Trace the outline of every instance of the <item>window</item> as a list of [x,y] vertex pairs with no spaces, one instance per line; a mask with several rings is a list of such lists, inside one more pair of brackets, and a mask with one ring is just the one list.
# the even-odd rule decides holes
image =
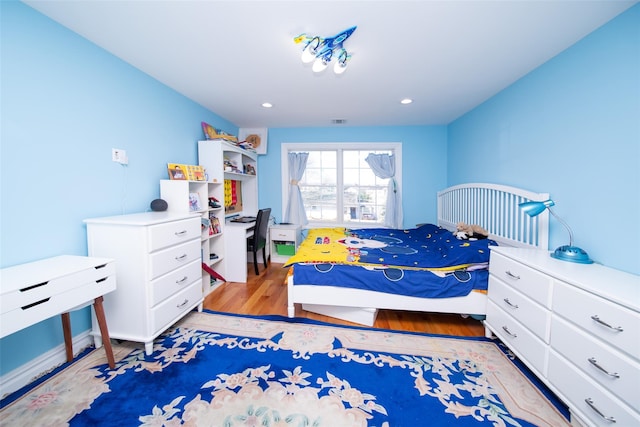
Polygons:
[[371,153],[396,155],[396,182],[401,182],[401,145],[397,143],[381,143],[369,144],[363,143],[341,144],[302,143],[300,144],[283,144],[282,149],[283,179],[283,202],[286,206],[289,191],[288,152],[305,152],[309,153],[304,175],[298,184],[301,191],[306,214],[310,224],[317,225],[343,225],[347,226],[362,225],[383,225],[385,217],[389,179],[382,179],[375,176],[365,159]]

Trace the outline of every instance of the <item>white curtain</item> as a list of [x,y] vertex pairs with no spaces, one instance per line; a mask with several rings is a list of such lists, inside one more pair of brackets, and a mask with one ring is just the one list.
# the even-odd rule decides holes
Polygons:
[[298,182],[303,176],[306,166],[309,153],[296,153],[292,152],[288,154],[288,163],[290,179],[289,194],[287,208],[284,217],[284,222],[295,224],[304,225],[308,224],[306,214],[300,189],[299,190]]
[[395,156],[387,154],[378,154],[370,153],[365,160],[378,178],[389,179],[388,195],[386,203],[386,212],[384,225],[396,229],[401,229],[403,221],[401,195],[400,190],[395,179]]

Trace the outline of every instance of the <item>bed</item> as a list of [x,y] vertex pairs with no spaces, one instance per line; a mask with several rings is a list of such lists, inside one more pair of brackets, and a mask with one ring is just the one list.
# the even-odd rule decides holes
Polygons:
[[[533,218],[528,216],[518,208],[518,204],[527,201],[544,201],[549,195],[497,184],[473,183],[453,186],[437,193],[437,224],[421,224],[406,230],[386,230],[394,236],[400,234],[428,235],[431,239],[434,229],[444,240],[451,238],[458,222],[480,225],[489,232],[489,237],[483,241],[448,241],[449,246],[462,246],[467,243],[479,253],[487,249],[486,258],[467,261],[455,257],[454,263],[448,266],[443,264],[433,268],[426,268],[421,264],[399,265],[381,257],[381,265],[376,266],[371,256],[363,256],[366,266],[358,265],[361,257],[331,266],[331,272],[323,271],[315,276],[310,273],[300,274],[303,268],[311,268],[314,264],[326,266],[333,263],[326,259],[298,262],[299,258],[293,258],[285,266],[291,265],[293,272],[287,277],[288,295],[288,317],[295,317],[295,304],[301,304],[304,310],[369,326],[373,325],[379,309],[385,309],[445,313],[454,313],[482,318],[486,314],[488,271],[488,257],[491,245],[539,248],[547,249],[549,219],[547,211]],[[434,275],[437,281],[450,282],[454,271],[472,271],[474,288],[457,294],[455,290],[428,296],[415,292],[398,292],[393,286],[388,289],[362,289],[361,283],[350,283],[362,280],[363,268],[374,271],[388,268],[389,264],[403,270],[399,275],[424,283],[431,282]],[[322,236],[327,230],[316,232],[312,229],[301,246],[322,245]],[[356,235],[370,237],[364,229],[356,229]],[[372,248],[365,247],[365,255],[378,254]],[[371,229],[372,235],[379,236],[384,230]],[[428,280],[416,276],[419,272],[430,275]],[[350,239],[352,229],[348,229],[344,239]],[[361,269],[356,273],[348,273],[349,269]],[[349,252],[351,243],[347,241],[345,246]],[[409,246],[405,241],[398,246]],[[468,289],[469,280],[463,281]],[[426,247],[422,241],[417,246]],[[342,229],[334,229],[338,234]]]

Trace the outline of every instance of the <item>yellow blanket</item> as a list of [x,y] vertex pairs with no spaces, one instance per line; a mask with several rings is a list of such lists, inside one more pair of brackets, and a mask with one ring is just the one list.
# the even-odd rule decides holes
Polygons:
[[350,250],[344,243],[340,243],[340,240],[344,240],[347,236],[345,227],[337,227],[335,228],[322,228],[310,229],[307,237],[300,246],[295,255],[289,258],[286,264],[287,266],[297,263],[330,263],[353,264],[357,263],[359,257],[356,252]]

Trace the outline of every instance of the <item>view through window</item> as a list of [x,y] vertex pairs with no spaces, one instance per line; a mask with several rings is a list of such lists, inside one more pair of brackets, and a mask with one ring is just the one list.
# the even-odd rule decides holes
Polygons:
[[389,179],[377,178],[369,165],[365,160],[370,153],[394,155],[393,148],[383,149],[379,146],[374,150],[366,147],[372,144],[361,144],[362,148],[336,148],[335,143],[333,148],[292,149],[288,152],[305,152],[309,154],[304,174],[298,184],[303,198],[306,215],[310,223],[341,224],[347,225],[357,223],[384,225]]

